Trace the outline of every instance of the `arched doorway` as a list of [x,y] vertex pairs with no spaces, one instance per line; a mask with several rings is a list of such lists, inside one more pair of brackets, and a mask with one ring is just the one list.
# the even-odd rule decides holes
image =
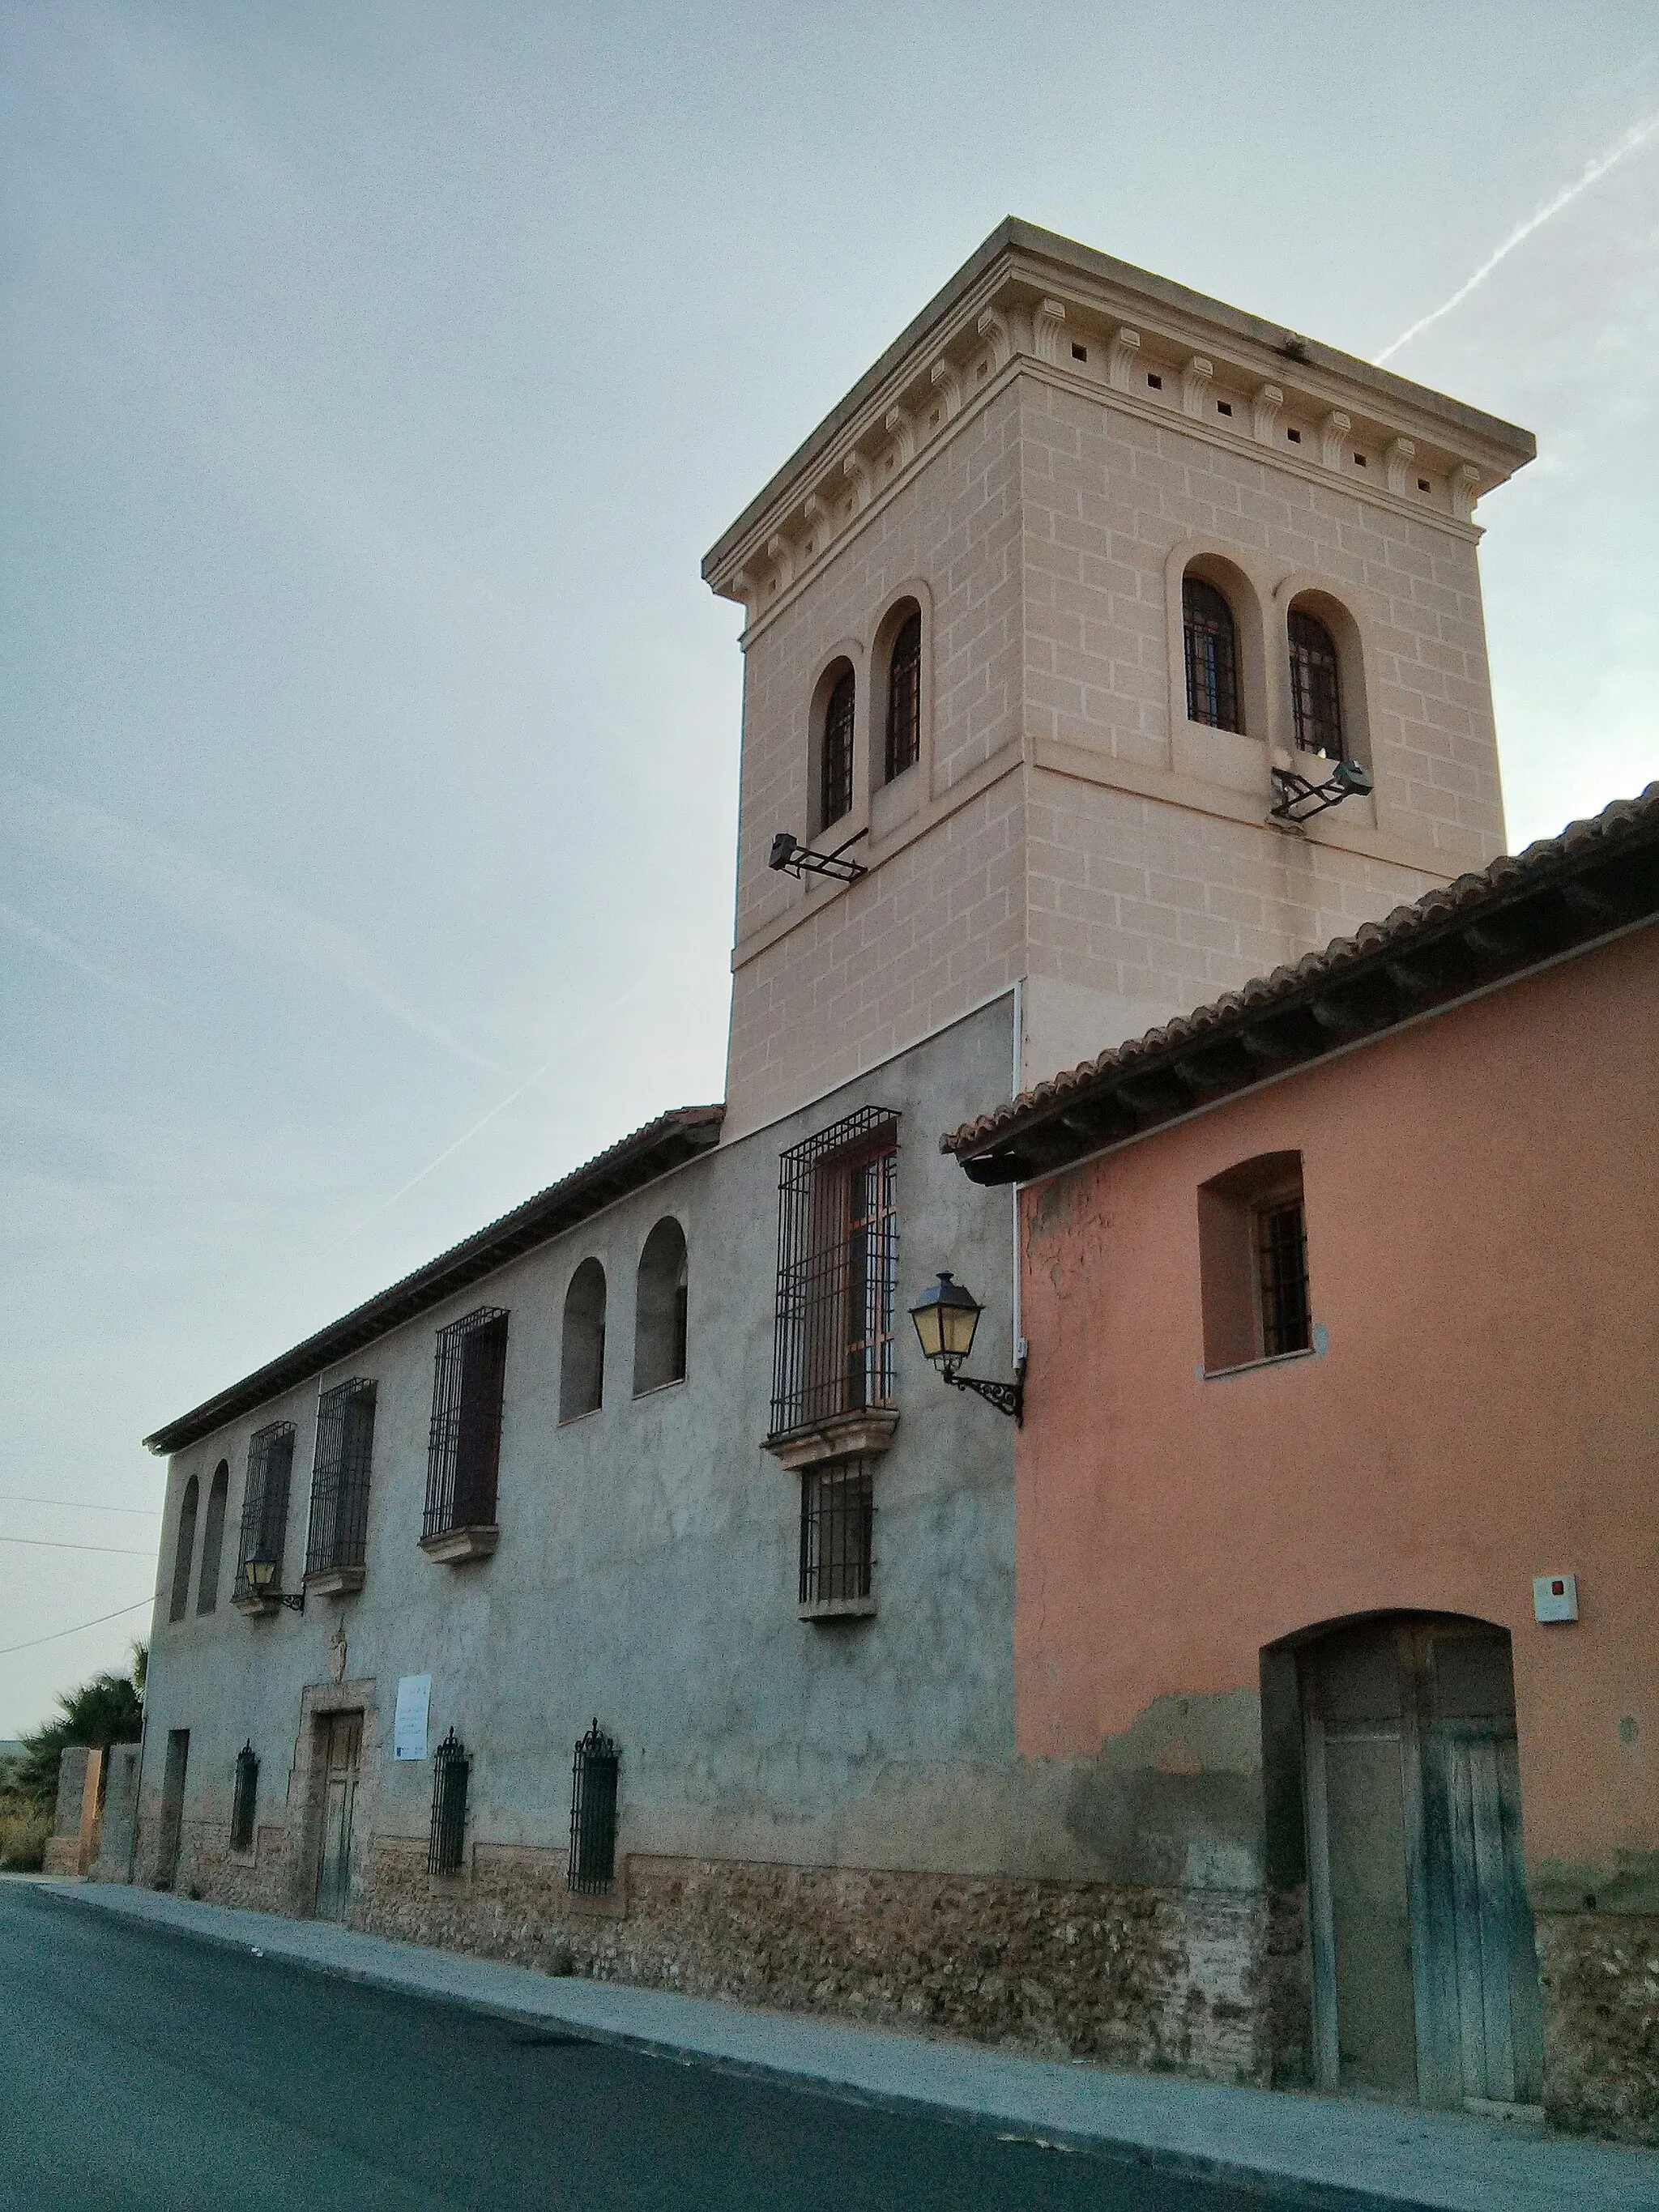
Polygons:
[[1313,1943],[1315,2078],[1320,2086],[1411,2096],[1429,2106],[1536,2105],[1541,2098],[1541,2023],[1532,1917],[1525,1889],[1512,1669],[1508,1632],[1470,1619],[1419,1614],[1384,1616],[1335,1629],[1301,1644],[1297,1654],[1303,1717],[1310,1911]]

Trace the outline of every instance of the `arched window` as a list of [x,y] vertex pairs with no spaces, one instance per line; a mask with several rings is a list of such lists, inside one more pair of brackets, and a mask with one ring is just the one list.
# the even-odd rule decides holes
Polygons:
[[199,1479],[192,1474],[185,1486],[180,1509],[168,1619],[175,1622],[185,1619],[188,1606],[190,1581],[199,1500]]
[[1299,608],[1291,610],[1288,618],[1289,654],[1296,741],[1299,748],[1334,759],[1344,758],[1344,739],[1338,656],[1331,634],[1317,618]]
[[1189,720],[1230,732],[1243,732],[1236,630],[1231,610],[1224,595],[1213,585],[1189,574],[1182,581],[1182,603],[1188,714]]
[[679,1222],[670,1216],[658,1222],[646,1241],[638,1267],[633,1388],[635,1396],[684,1379],[687,1370],[688,1256],[684,1236]]
[[216,1608],[224,1532],[229,1472],[228,1462],[222,1460],[217,1466],[210,1488],[197,1600],[197,1611],[199,1615],[211,1613]]
[[591,1257],[582,1262],[571,1279],[565,1301],[562,1351],[559,1419],[564,1423],[600,1408],[602,1402],[606,1294],[605,1273],[599,1260]]
[[921,747],[921,621],[920,610],[914,607],[899,629],[891,648],[888,677],[885,757],[885,781],[891,782],[919,760]]
[[851,667],[845,667],[835,684],[825,707],[820,762],[820,827],[827,828],[851,811],[853,800],[855,679]]

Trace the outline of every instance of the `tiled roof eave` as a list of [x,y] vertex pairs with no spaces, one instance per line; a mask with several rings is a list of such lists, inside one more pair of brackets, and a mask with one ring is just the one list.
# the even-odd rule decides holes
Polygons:
[[608,1206],[712,1147],[718,1141],[724,1109],[714,1105],[672,1109],[304,1341],[143,1439],[148,1449],[161,1455],[176,1452],[270,1401],[576,1225]]
[[1269,1075],[1313,1061],[1571,951],[1581,950],[1659,913],[1659,783],[1518,855],[1505,855],[1325,948],[1055,1078],[940,1139],[973,1180],[989,1184],[1030,1181],[1253,1085]]

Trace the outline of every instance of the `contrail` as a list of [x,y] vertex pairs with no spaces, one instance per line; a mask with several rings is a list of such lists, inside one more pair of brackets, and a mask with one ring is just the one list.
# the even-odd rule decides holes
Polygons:
[[474,1123],[389,1197],[347,1230],[343,1236],[318,1256],[326,1260],[443,1164],[496,1117],[537,1084],[566,1057],[570,1048],[599,1019],[613,1014],[645,989],[647,978],[643,978],[561,1043],[559,1052]]
[[1647,141],[1659,128],[1659,112],[1632,126],[1607,153],[1588,162],[1581,176],[1515,228],[1474,273],[1443,304],[1417,321],[1373,358],[1379,366],[1407,343],[1460,305],[1516,248]]

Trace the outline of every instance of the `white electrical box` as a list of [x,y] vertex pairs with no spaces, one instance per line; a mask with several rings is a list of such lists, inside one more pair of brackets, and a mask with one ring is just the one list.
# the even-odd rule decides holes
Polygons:
[[1534,1618],[1540,1623],[1576,1622],[1579,1619],[1576,1577],[1572,1573],[1535,1577],[1533,1581]]

